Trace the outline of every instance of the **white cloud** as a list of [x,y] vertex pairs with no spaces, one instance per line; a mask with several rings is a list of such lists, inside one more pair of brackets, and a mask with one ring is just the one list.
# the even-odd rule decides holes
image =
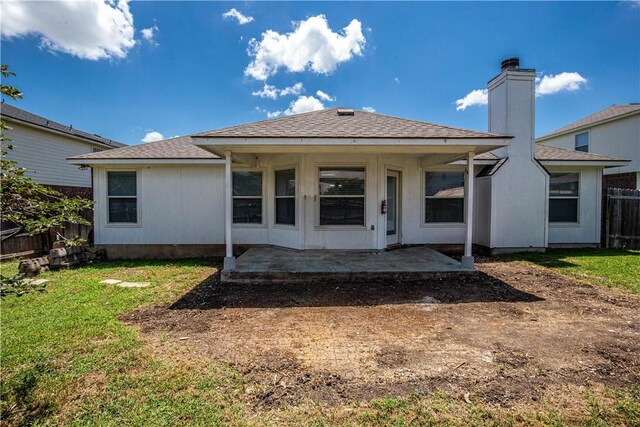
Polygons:
[[290,103],[289,107],[283,112],[286,116],[296,114],[307,112],[321,110],[325,108],[322,102],[316,98],[312,96],[300,96],[295,100]]
[[272,85],[264,84],[263,89],[261,90],[252,92],[253,97],[254,96],[258,96],[262,98],[264,98],[277,99],[279,92],[279,91],[276,87]]
[[274,111],[272,112],[268,111],[267,113],[267,117],[270,118],[274,118],[280,116],[282,113],[282,111]]
[[309,69],[317,73],[327,74],[333,72],[340,63],[350,60],[355,55],[362,55],[362,51],[366,41],[363,34],[360,21],[353,19],[341,33],[333,32],[329,27],[325,15],[318,15],[294,24],[294,31],[286,34],[281,34],[273,30],[268,30],[263,33],[260,42],[253,38],[249,42],[248,53],[253,59],[245,70],[245,74],[257,80],[264,80],[277,73],[281,67],[291,72],[302,72]]
[[158,141],[164,139],[164,137],[160,132],[154,131],[150,131],[146,133],[146,135],[141,140],[141,142],[146,143]]
[[[586,85],[588,80],[576,72],[562,72],[561,74],[536,77],[535,82],[535,96],[538,97],[546,95],[551,95],[566,91],[576,91]],[[478,89],[472,91],[462,98],[455,101],[457,111],[462,111],[471,106],[488,104],[488,93],[487,89]]]
[[400,84],[400,79],[398,77],[394,77],[393,79],[396,84]]
[[294,86],[283,88],[285,89],[280,90],[280,96],[295,95],[299,95],[303,89],[303,84],[299,82],[292,85]]
[[79,1],[69,0],[60,0],[56,1],[3,1],[0,22],[2,38],[22,37],[32,35],[40,36],[40,47],[51,51],[66,53],[84,59],[95,60],[127,57],[128,52],[135,44],[133,19],[127,0],[114,1],[90,0]]
[[555,75],[543,76],[540,78],[536,78],[536,96],[552,95],[564,91],[576,91],[578,90],[587,83],[587,79],[576,72],[565,72]]
[[236,19],[239,25],[244,25],[254,21],[254,18],[250,16],[246,16],[234,8],[233,8],[228,11],[222,14],[223,18],[228,19]]
[[366,106],[362,107],[362,109],[363,111],[373,113],[377,111],[372,107],[368,106],[367,106]]
[[331,102],[335,101],[337,99],[334,97],[332,97],[326,93],[320,90],[319,89],[316,93],[316,95],[319,99],[324,101]]
[[467,108],[471,106],[480,105],[488,105],[488,93],[487,89],[477,89],[479,90],[474,90],[469,93],[464,97],[455,101],[457,111],[463,111]]
[[279,89],[277,87],[265,83],[262,90],[252,92],[252,96],[258,96],[262,98],[267,98],[275,100],[280,96],[298,95],[302,92],[303,88],[303,83],[297,82],[292,86]]
[[156,24],[151,27],[142,29],[140,32],[144,40],[154,45],[158,45],[158,44],[155,40],[155,36],[159,30],[159,29]]

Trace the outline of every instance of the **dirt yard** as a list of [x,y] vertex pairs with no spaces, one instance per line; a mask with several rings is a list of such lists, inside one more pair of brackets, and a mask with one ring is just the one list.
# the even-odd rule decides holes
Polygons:
[[383,283],[257,286],[238,285],[222,286],[214,276],[168,307],[154,307],[128,314],[124,321],[137,327],[155,356],[184,363],[208,361],[228,364],[244,374],[247,399],[259,408],[298,404],[310,400],[331,405],[381,397],[433,392],[437,388],[464,400],[471,398],[505,407],[551,398],[562,399],[590,387],[640,385],[640,299],[633,295],[580,283],[522,262],[496,262],[487,258],[479,262],[480,275],[463,281],[441,280],[425,283]]

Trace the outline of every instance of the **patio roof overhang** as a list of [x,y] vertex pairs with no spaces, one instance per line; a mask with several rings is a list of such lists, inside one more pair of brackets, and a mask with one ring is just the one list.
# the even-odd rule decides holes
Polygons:
[[388,138],[247,138],[221,138],[199,137],[193,136],[193,140],[196,145],[213,153],[223,158],[230,152],[234,163],[250,164],[255,157],[262,154],[290,154],[335,153],[339,154],[358,153],[410,155],[423,158],[423,163],[436,164],[447,163],[466,158],[470,152],[479,154],[510,145],[510,137],[498,138],[457,138],[453,139],[401,138],[396,139]]

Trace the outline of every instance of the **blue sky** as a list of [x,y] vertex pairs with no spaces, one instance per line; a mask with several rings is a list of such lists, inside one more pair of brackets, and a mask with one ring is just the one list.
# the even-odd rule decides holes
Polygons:
[[[129,144],[137,144],[152,130],[167,138],[266,118],[268,113],[280,115],[322,106],[370,107],[381,113],[480,130],[487,130],[487,105],[472,105],[457,111],[455,102],[474,90],[485,89],[487,81],[498,73],[501,58],[519,56],[523,67],[535,69],[552,84],[537,98],[536,131],[538,136],[610,105],[640,101],[640,8],[636,2],[571,2],[567,3],[443,2],[320,2],[244,2],[135,2],[112,5],[101,2],[101,8],[72,9],[68,2],[42,2],[35,10],[26,9],[28,19],[12,19],[18,12],[3,8],[1,57],[18,75],[12,82],[24,92],[24,100],[13,104],[40,115]],[[238,18],[222,16],[233,7],[250,21],[241,25]],[[252,63],[272,73],[266,79],[257,72],[245,72]],[[251,94],[266,87],[276,99]],[[256,38],[251,56],[247,49],[251,39]],[[322,99],[318,89],[336,100]]]

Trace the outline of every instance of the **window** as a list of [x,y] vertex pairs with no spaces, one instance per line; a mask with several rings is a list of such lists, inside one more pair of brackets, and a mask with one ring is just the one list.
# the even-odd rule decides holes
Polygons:
[[320,168],[319,173],[320,214],[319,225],[352,225],[365,226],[365,168],[350,168],[334,167],[332,168]]
[[107,173],[108,199],[108,223],[129,223],[134,224],[138,222],[137,207],[137,173],[134,171],[112,171]]
[[296,186],[296,173],[295,169],[289,169],[285,170],[279,170],[275,172],[275,224],[290,225],[295,226],[296,206],[295,200]]
[[586,132],[575,135],[575,149],[576,151],[587,152],[589,151],[589,132]]
[[240,224],[262,224],[262,172],[232,172],[233,203],[233,223]]
[[579,174],[575,173],[555,173],[550,174],[549,203],[549,223],[578,223],[579,179]]
[[460,223],[464,222],[464,198],[465,194],[464,187],[465,184],[463,172],[425,172],[425,223]]

